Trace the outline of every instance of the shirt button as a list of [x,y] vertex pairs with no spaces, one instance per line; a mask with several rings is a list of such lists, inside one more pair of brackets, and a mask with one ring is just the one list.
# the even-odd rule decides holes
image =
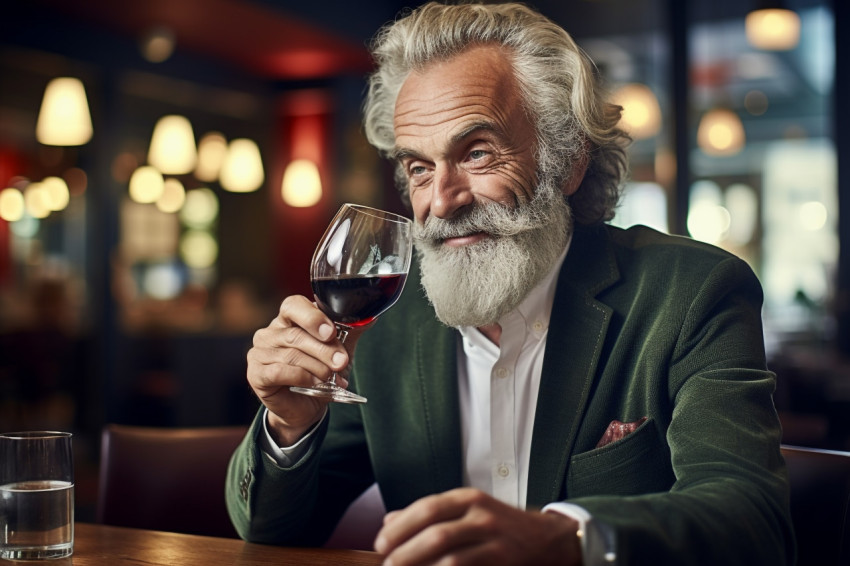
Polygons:
[[505,478],[507,478],[510,474],[510,470],[508,466],[504,464],[502,464],[497,467],[497,473],[500,477]]
[[509,376],[509,372],[505,367],[500,367],[495,370],[495,374],[497,378],[503,379]]
[[538,320],[533,323],[533,330],[538,333],[543,332],[546,328],[546,326],[542,321]]

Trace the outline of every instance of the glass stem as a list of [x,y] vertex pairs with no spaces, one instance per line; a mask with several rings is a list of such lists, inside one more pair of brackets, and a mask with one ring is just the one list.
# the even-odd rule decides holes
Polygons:
[[[349,332],[346,328],[341,326],[337,326],[337,338],[340,342],[344,344]],[[337,372],[333,372],[332,376],[327,383],[331,385],[336,385]]]

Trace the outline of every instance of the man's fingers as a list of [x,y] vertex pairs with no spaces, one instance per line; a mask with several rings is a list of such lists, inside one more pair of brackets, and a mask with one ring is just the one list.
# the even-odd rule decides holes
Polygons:
[[[422,498],[401,511],[394,512],[385,518],[384,525],[376,540],[375,546],[377,551],[381,553],[388,553],[431,526],[460,518],[466,513],[470,506],[475,503],[478,491],[469,489],[460,489]],[[437,542],[442,541],[442,537],[446,536],[440,529],[429,535],[438,538]]]
[[252,351],[256,350],[261,358],[262,363],[295,363],[296,359],[287,359],[286,355],[294,355],[299,352],[311,357],[334,370],[339,371],[347,366],[349,359],[348,353],[342,345],[337,342],[326,343],[314,337],[302,329],[294,326],[282,328],[268,328],[257,332],[254,337],[254,347]]
[[317,308],[313,302],[301,295],[288,296],[281,304],[278,316],[273,324],[284,327],[293,326],[298,326],[317,339],[324,342],[334,338],[336,330],[329,318]]

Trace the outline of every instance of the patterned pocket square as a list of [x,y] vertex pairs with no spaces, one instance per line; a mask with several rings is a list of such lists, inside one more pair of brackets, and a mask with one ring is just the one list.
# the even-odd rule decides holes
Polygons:
[[636,421],[627,423],[622,422],[614,419],[608,426],[604,434],[597,444],[595,448],[601,448],[611,443],[622,439],[633,432],[648,419],[644,416]]

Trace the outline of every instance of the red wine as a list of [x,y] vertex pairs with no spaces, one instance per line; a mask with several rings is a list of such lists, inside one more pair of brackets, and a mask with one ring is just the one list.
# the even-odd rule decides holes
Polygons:
[[402,290],[407,274],[390,274],[386,275],[355,275],[336,278],[322,278],[312,280],[312,287],[317,304],[333,321],[351,327],[366,325],[387,309],[396,301]]

